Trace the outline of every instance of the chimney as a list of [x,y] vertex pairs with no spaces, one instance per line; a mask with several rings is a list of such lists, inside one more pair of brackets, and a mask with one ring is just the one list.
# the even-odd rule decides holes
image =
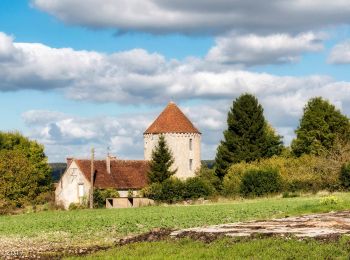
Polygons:
[[106,169],[108,174],[111,174],[111,162],[112,160],[116,160],[117,159],[116,156],[112,156],[108,154],[106,158]]
[[107,173],[110,174],[111,174],[111,159],[110,155],[107,155],[106,160]]
[[69,166],[72,162],[74,159],[73,157],[67,157],[66,160],[67,167],[69,167]]

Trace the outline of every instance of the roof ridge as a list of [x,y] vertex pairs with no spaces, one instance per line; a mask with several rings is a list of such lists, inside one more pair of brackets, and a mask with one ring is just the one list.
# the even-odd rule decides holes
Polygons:
[[177,105],[173,102],[169,102],[165,108],[158,116],[154,121],[146,130],[143,134],[150,134],[171,133],[194,133],[201,134],[199,131]]

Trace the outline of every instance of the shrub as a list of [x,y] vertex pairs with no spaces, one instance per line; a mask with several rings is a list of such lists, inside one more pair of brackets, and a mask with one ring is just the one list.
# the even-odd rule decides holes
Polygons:
[[240,193],[244,196],[262,196],[268,194],[279,192],[282,188],[280,175],[277,170],[273,169],[268,170],[252,170],[246,171],[243,175],[240,187]]
[[348,189],[350,188],[350,162],[348,163],[343,165],[340,172],[339,179],[340,183],[343,188]]
[[143,192],[145,197],[147,197],[156,201],[166,202],[169,203],[173,203],[179,201],[183,199],[183,186],[184,188],[183,182],[176,178],[171,178],[167,179],[161,183],[154,183],[147,187]]
[[207,165],[202,164],[200,169],[196,172],[196,176],[209,185],[214,191],[214,193],[217,191],[222,190],[222,183],[219,177],[217,175],[216,177],[215,170],[213,169],[209,169]]
[[250,170],[260,170],[264,171],[268,169],[277,169],[281,176],[282,180],[282,190],[290,192],[303,191],[307,192],[311,191],[315,192],[319,190],[326,189],[332,191],[338,188],[339,184],[339,175],[340,165],[338,160],[331,160],[326,157],[318,157],[311,155],[304,155],[298,158],[292,157],[274,157],[248,163],[243,162],[241,163],[232,165],[229,170],[223,181],[223,195],[230,196],[235,196],[239,195],[240,185],[242,178],[244,172]]
[[184,183],[183,194],[183,198],[186,199],[191,199],[206,198],[211,195],[215,193],[215,190],[211,184],[198,177],[193,177],[195,178],[190,178],[185,181]]
[[337,197],[333,196],[329,196],[325,197],[320,200],[320,204],[323,205],[327,206],[330,205],[336,205],[340,203],[340,201]]
[[288,192],[283,192],[282,197],[283,198],[293,198],[301,196],[297,193],[293,192],[292,193]]
[[9,214],[13,212],[16,208],[13,204],[8,201],[4,199],[0,199],[0,215]]
[[101,208],[105,207],[107,197],[108,198],[118,198],[119,196],[119,195],[118,191],[112,188],[107,188],[109,189],[94,189],[94,207]]
[[154,183],[149,186],[142,191],[144,196],[157,201],[169,203],[175,203],[183,200],[192,199],[196,199],[201,197],[206,198],[214,193],[215,189],[209,184],[198,177],[193,177],[195,178],[190,178],[184,181],[182,181],[176,178],[170,178],[166,180],[161,183]]

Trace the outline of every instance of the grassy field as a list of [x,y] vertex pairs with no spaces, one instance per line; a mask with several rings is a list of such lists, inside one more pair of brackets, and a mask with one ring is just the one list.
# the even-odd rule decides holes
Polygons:
[[159,227],[173,228],[174,229],[233,222],[242,220],[259,219],[288,216],[314,212],[325,212],[333,210],[339,210],[350,209],[350,193],[336,193],[333,195],[340,199],[337,204],[324,205],[320,202],[323,195],[311,195],[294,198],[266,198],[250,200],[241,200],[203,205],[183,206],[156,206],[140,208],[120,209],[107,209],[64,211],[49,211],[9,216],[0,216],[0,245],[9,246],[16,244],[36,246],[71,246],[111,245],[117,239],[126,235],[137,234]]
[[[111,250],[96,253],[84,258],[89,259],[178,259],[348,259],[350,251],[349,239],[344,237],[340,241],[324,243],[312,239],[300,241],[292,239],[287,240],[280,238],[244,239],[239,240],[227,238],[218,240],[208,244],[201,242],[188,239],[184,239],[177,241],[146,242],[131,244],[122,247],[118,247]],[[82,259],[78,257],[66,258],[69,259]]]

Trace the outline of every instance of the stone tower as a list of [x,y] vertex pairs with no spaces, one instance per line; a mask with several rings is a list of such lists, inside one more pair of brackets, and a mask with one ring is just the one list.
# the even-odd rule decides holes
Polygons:
[[151,160],[152,151],[157,144],[160,135],[164,135],[166,141],[173,154],[174,160],[173,169],[177,169],[175,176],[181,179],[184,179],[195,176],[195,171],[201,166],[201,134],[198,130],[186,116],[178,107],[175,103],[170,102],[160,115],[158,117],[148,128],[144,133],[144,154],[145,160]]

